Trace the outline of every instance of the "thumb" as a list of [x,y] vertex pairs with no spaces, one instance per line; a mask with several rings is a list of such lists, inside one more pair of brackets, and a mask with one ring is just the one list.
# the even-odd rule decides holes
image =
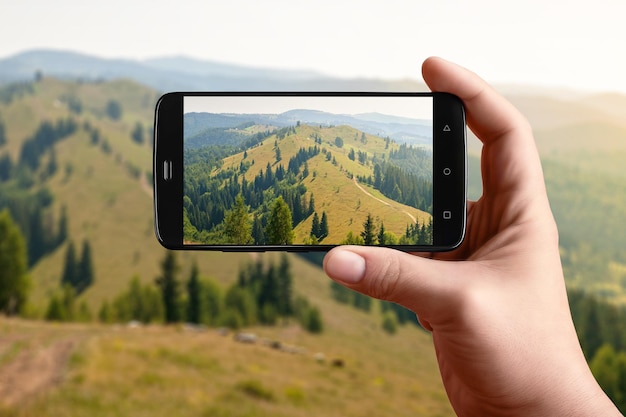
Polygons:
[[459,287],[455,284],[461,262],[445,262],[420,257],[396,250],[382,247],[350,246],[340,246],[331,250],[324,258],[324,269],[328,276],[337,282],[351,289],[372,297],[397,303],[413,311],[421,318],[427,319],[443,307],[450,306],[446,300],[451,300]]

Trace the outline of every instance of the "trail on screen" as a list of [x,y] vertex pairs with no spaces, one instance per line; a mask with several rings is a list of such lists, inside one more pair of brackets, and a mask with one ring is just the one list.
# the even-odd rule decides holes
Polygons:
[[413,223],[417,223],[417,220],[415,216],[408,212],[404,210],[401,210],[387,202],[374,196],[361,186],[358,182],[356,178],[354,176],[353,181],[356,187],[360,189],[364,194],[385,205],[393,208],[396,210],[400,211],[405,214],[411,219]]

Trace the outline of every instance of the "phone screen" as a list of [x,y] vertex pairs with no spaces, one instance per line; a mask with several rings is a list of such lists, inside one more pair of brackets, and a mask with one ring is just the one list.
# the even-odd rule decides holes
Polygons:
[[183,226],[183,242],[184,246],[209,245],[229,246],[318,245],[338,245],[343,244],[433,246],[433,96],[204,96],[183,96]]

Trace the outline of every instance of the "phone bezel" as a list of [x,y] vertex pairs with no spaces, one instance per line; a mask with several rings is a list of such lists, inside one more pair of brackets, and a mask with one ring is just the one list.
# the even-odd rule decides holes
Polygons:
[[[437,92],[426,93],[422,92],[177,92],[164,94],[158,101],[155,109],[153,165],[155,232],[159,243],[169,249],[234,251],[241,252],[264,251],[292,251],[296,252],[325,251],[339,245],[184,245],[183,237],[183,97],[188,96],[245,96],[364,97],[415,97],[428,96],[433,97],[433,245],[390,245],[386,246],[409,252],[436,252],[452,250],[460,245],[465,236],[466,216],[467,163],[465,113],[462,101],[452,94]],[[164,173],[168,170],[170,178],[166,180]],[[450,216],[444,217],[444,212],[449,212]],[[166,160],[170,165],[166,169]]]

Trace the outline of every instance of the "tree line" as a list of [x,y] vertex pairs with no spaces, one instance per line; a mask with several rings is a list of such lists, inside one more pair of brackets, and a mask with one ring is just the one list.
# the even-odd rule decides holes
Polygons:
[[18,165],[27,167],[34,172],[39,168],[42,156],[53,147],[55,143],[71,135],[77,130],[78,126],[76,122],[73,118],[69,118],[59,119],[54,123],[47,121],[43,121],[39,126],[33,136],[25,140],[22,144],[18,160]]
[[84,239],[82,244],[82,248],[80,256],[76,253],[74,242],[70,241],[67,247],[61,279],[61,286],[68,285],[73,288],[77,296],[84,292],[88,287],[92,285],[95,280],[95,273],[93,263],[91,246],[88,240]]
[[582,349],[594,375],[602,388],[622,412],[626,412],[626,308],[606,301],[599,297],[576,289],[569,289],[568,296],[571,311],[576,330]]
[[432,177],[432,172],[430,177],[421,177],[414,173],[408,172],[392,163],[381,162],[374,165],[374,174],[369,176],[356,176],[359,181],[374,187],[386,196],[393,200],[427,212],[432,213],[432,200],[433,196]]
[[[197,265],[193,264],[186,282],[180,279],[180,267],[174,252],[168,252],[162,260],[159,274],[152,283],[142,283],[138,276],[133,276],[126,290],[112,300],[103,301],[97,315],[98,320],[105,323],[116,323],[134,321],[145,323],[158,323],[173,324],[182,322],[213,327],[227,327],[235,329],[255,325],[272,325],[295,320],[308,332],[317,333],[323,331],[323,322],[320,310],[303,297],[295,297],[293,290],[293,275],[288,257],[284,253],[278,261],[265,262],[261,259],[243,265],[238,272],[237,280],[225,289],[215,280],[201,276]],[[51,295],[45,317],[53,321],[92,321],[93,317],[85,302],[77,303],[77,296],[73,287],[66,285]]]
[[340,242],[340,244],[354,245],[430,245],[433,241],[433,233],[432,218],[427,222],[425,221],[420,224],[418,220],[415,224],[408,224],[405,233],[399,237],[392,232],[386,230],[382,220],[376,225],[376,219],[369,213],[368,213],[361,232],[357,235],[351,231],[346,235],[345,239]]

